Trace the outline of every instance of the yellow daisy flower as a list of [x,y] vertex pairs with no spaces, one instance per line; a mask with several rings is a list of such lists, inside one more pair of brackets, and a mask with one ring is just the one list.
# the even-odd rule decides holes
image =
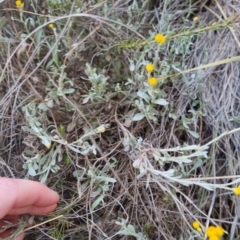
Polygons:
[[209,226],[206,230],[206,234],[209,238],[210,237],[216,236],[216,227],[214,226]]
[[150,73],[154,70],[154,65],[152,63],[148,63],[147,65],[146,63],[146,71]]
[[99,126],[101,127],[98,127],[98,131],[101,133],[105,132],[106,130],[107,129],[103,126]]
[[195,220],[192,224],[193,228],[198,231],[201,232],[201,227],[200,222],[196,221]]
[[154,38],[154,40],[160,44],[164,44],[166,41],[166,37],[164,35],[160,34],[156,34]]
[[148,79],[148,84],[151,86],[156,86],[158,82],[157,79],[158,78],[152,77]]
[[236,195],[240,195],[240,185],[236,186],[238,187],[232,189],[233,191]]
[[215,236],[211,236],[210,235],[209,240],[219,240],[219,237]]
[[17,8],[23,8],[24,4],[24,3],[19,0],[17,0],[15,3]]
[[217,226],[215,230],[216,234],[218,237],[222,237],[224,234],[224,230],[221,226]]
[[199,20],[199,18],[200,17],[196,16],[193,18],[193,22],[194,20],[195,22]]
[[52,23],[51,23],[47,26],[52,29],[54,28],[54,24]]

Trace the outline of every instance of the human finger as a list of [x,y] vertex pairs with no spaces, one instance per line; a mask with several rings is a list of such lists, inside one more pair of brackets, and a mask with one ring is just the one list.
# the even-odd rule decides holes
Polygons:
[[13,233],[13,229],[9,229],[5,230],[5,231],[0,233],[0,239],[5,238],[9,236]]
[[[18,222],[19,218],[19,216],[8,216],[8,217],[1,220],[0,221],[0,238],[4,238],[10,235],[13,230],[13,228],[9,226],[15,224]],[[6,227],[10,227],[8,228],[6,230]]]
[[8,215],[20,215],[24,214],[39,215],[44,215],[54,211],[56,209],[57,205],[58,204],[53,204],[55,205],[44,207],[38,207],[32,206],[20,208],[16,208],[12,209],[8,212]]
[[[0,238],[3,239],[1,238],[5,238],[9,236],[13,233],[14,229],[9,230],[11,229],[8,230],[0,234]],[[16,238],[15,236],[14,240],[23,240],[24,239],[24,235],[26,234],[23,233],[19,234]]]
[[10,216],[5,216],[4,219],[0,219],[0,228],[8,223],[15,223],[19,220],[20,216],[18,215],[8,215]]
[[22,233],[16,237],[15,240],[23,240],[24,239],[24,235],[26,234]]
[[1,211],[0,212],[0,219],[4,217],[12,209],[22,208],[30,206],[41,207],[47,207],[55,205],[59,200],[59,195],[54,191],[50,189],[41,183],[28,180],[3,178],[0,178],[0,193],[1,197],[0,206]]

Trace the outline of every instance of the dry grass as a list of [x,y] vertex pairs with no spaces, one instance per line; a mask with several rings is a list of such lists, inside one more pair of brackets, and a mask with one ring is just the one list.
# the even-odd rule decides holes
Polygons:
[[[0,61],[1,74],[0,81],[0,151],[1,155],[0,168],[1,176],[25,178],[28,171],[22,167],[26,160],[23,155],[31,151],[44,157],[52,151],[64,159],[58,163],[60,169],[55,173],[48,173],[46,184],[60,193],[61,201],[57,211],[49,217],[35,217],[36,226],[27,232],[27,239],[134,239],[134,237],[117,234],[121,227],[115,223],[125,218],[128,224],[132,224],[137,233],[143,233],[146,239],[164,239],[168,240],[203,239],[191,226],[192,221],[196,218],[205,226],[212,224],[222,225],[229,234],[223,239],[230,240],[239,239],[239,198],[232,196],[231,192],[221,189],[207,190],[197,185],[185,186],[158,175],[147,174],[139,177],[140,170],[132,166],[137,157],[148,158],[154,169],[161,171],[175,169],[177,175],[182,174],[183,179],[201,178],[212,184],[223,184],[231,182],[239,173],[239,132],[227,135],[210,145],[208,152],[209,158],[195,158],[193,163],[180,164],[170,161],[161,165],[151,157],[154,149],[170,149],[178,146],[199,144],[204,145],[222,133],[239,127],[240,118],[239,99],[239,61],[226,63],[186,73],[189,69],[231,58],[239,55],[239,18],[240,6],[237,0],[193,1],[155,1],[147,1],[138,8],[133,4],[139,1],[107,1],[75,1],[65,1],[63,6],[46,1],[41,6],[32,1],[36,9],[25,3],[23,16],[33,18],[36,25],[26,24],[25,29],[22,23],[11,20],[11,16],[19,20],[19,13],[12,2],[5,1],[0,8],[0,17],[6,16],[7,21],[2,29]],[[155,108],[160,114],[155,122],[147,117],[135,122],[126,122],[132,110],[138,109],[134,101],[139,90],[144,88],[141,67],[135,71],[129,71],[130,59],[139,64],[144,60],[153,61],[156,56],[147,54],[155,48],[153,44],[142,44],[150,41],[149,35],[158,32],[168,33],[172,40],[166,43],[164,51],[158,52],[158,58],[169,63],[180,62],[179,69],[185,70],[185,75],[175,70],[161,77],[165,80],[160,87],[165,93],[170,108],[160,106]],[[22,126],[30,126],[22,107],[31,102],[35,104],[46,104],[50,92],[56,95],[60,85],[69,88],[74,87],[74,93],[59,95],[54,101],[53,106],[40,114],[38,110],[35,116],[49,136],[58,135],[60,139],[52,144],[49,152],[36,135],[23,131]],[[99,69],[98,73],[109,77],[101,97],[83,104],[83,100],[90,91],[93,84],[87,81],[86,63]],[[72,143],[102,125],[107,127],[105,132],[89,135],[83,139],[96,148],[96,153],[81,154],[73,151],[65,142]],[[184,124],[185,116],[189,130],[199,133],[199,138],[193,137]],[[177,54],[173,49],[181,49],[183,42],[188,51]],[[48,22],[54,22],[56,29],[55,34],[48,26]],[[103,197],[102,201],[93,209],[93,204],[99,196]],[[132,78],[136,85],[126,85],[127,78]],[[26,42],[21,41],[22,32],[29,36]],[[179,157],[181,152],[171,152],[171,157]],[[200,16],[198,22],[193,23],[192,18],[196,15]],[[129,136],[128,149],[124,145],[124,140]],[[39,180],[39,176],[27,176],[31,179]],[[213,22],[221,23],[221,27],[214,27]],[[59,17],[46,18],[46,14]],[[121,86],[121,90],[116,89],[117,82]],[[141,138],[142,142],[134,142]],[[226,20],[231,18],[231,24]],[[184,34],[182,38],[177,34]],[[49,219],[54,221],[45,223]],[[176,117],[171,117],[170,112]]]

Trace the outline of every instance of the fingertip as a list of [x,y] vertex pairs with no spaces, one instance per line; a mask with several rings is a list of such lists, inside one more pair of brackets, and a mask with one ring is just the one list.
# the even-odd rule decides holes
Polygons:
[[53,199],[55,199],[55,202],[58,203],[60,199],[60,195],[56,192],[57,191],[51,190],[52,191]]
[[36,206],[40,206],[42,207],[46,206],[50,206],[58,203],[60,199],[60,198],[59,194],[55,191],[49,188],[45,185],[41,183],[39,183],[41,186],[42,194],[39,195],[39,197],[33,205]]
[[[47,206],[57,205],[58,201],[59,203],[60,198],[59,194],[55,191],[50,189],[48,190],[50,190],[48,196],[47,200],[45,200],[47,204],[48,205],[44,205]],[[33,205],[38,205],[38,202],[35,204]]]
[[60,198],[59,194],[45,185],[41,183],[33,181],[27,180],[17,179],[1,178],[0,176],[0,193],[1,197],[0,206],[1,211],[0,212],[0,219],[11,212],[11,210],[18,209],[22,209],[31,207],[35,207],[39,208],[50,207],[50,209],[57,204]]
[[14,240],[23,240],[25,235],[26,234],[22,233],[16,237],[15,238]]

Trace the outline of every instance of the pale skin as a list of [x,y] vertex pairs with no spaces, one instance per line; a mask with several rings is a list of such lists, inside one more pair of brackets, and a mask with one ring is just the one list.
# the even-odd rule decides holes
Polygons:
[[[17,222],[20,217],[24,214],[37,215],[45,215],[55,210],[57,206],[57,202],[59,201],[59,195],[54,191],[50,189],[44,185],[38,182],[27,180],[16,179],[2,178],[0,176],[0,239],[9,236],[11,230],[1,232],[1,227],[5,224],[4,220],[11,222]],[[20,234],[15,240],[21,240],[24,238],[24,234]]]

